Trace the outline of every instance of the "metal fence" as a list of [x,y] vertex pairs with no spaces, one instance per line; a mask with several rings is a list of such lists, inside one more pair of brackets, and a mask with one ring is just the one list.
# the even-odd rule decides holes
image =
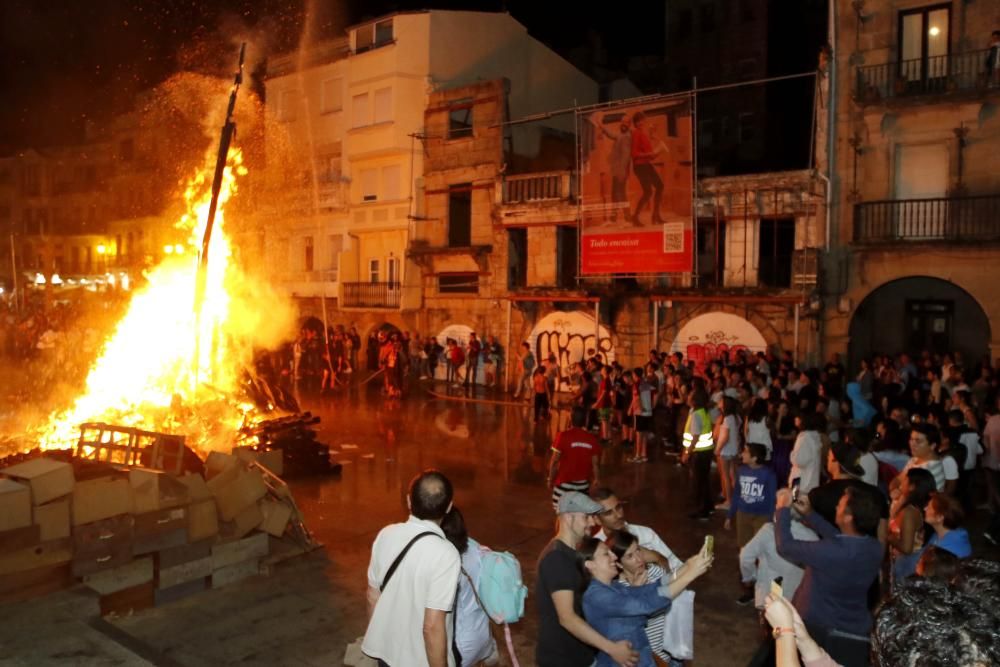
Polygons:
[[974,196],[925,199],[876,201],[856,204],[854,211],[854,241],[861,243],[870,242],[939,240],[971,241],[1000,240],[1000,195]]
[[858,67],[856,71],[856,99],[863,103],[873,103],[883,99],[920,95],[941,94],[953,92],[983,90],[1000,88],[1000,71],[991,71],[987,63],[990,50],[979,50],[965,53],[953,54]]
[[344,282],[342,286],[342,307],[391,308],[399,308],[400,304],[401,287],[399,282]]

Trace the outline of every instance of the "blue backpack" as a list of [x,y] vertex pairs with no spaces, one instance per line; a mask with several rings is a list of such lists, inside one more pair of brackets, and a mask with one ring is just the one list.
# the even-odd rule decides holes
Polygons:
[[496,623],[513,623],[524,617],[524,607],[528,589],[523,583],[520,565],[516,557],[508,552],[498,552],[483,548],[479,576],[475,586],[480,603],[489,617]]

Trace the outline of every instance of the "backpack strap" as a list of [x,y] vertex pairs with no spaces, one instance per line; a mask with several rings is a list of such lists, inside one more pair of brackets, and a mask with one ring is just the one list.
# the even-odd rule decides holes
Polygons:
[[424,537],[428,536],[437,535],[437,533],[430,531],[426,531],[417,535],[408,542],[390,566],[386,574],[380,587],[380,592],[384,591],[389,581],[398,567],[402,560],[413,544]]

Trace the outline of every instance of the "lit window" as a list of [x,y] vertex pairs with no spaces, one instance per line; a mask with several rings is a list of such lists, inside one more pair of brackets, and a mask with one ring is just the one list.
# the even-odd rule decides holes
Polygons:
[[374,91],[374,123],[379,123],[390,122],[392,119],[392,88],[381,88]]
[[373,259],[369,261],[369,283],[378,283],[380,280],[380,263],[378,259]]
[[361,170],[361,175],[362,201],[368,202],[378,200],[377,183],[377,171],[373,169]]

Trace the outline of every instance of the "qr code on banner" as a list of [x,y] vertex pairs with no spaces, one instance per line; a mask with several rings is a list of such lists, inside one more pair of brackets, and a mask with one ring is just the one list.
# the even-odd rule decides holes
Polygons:
[[663,253],[678,253],[684,251],[684,222],[672,222],[663,224]]

